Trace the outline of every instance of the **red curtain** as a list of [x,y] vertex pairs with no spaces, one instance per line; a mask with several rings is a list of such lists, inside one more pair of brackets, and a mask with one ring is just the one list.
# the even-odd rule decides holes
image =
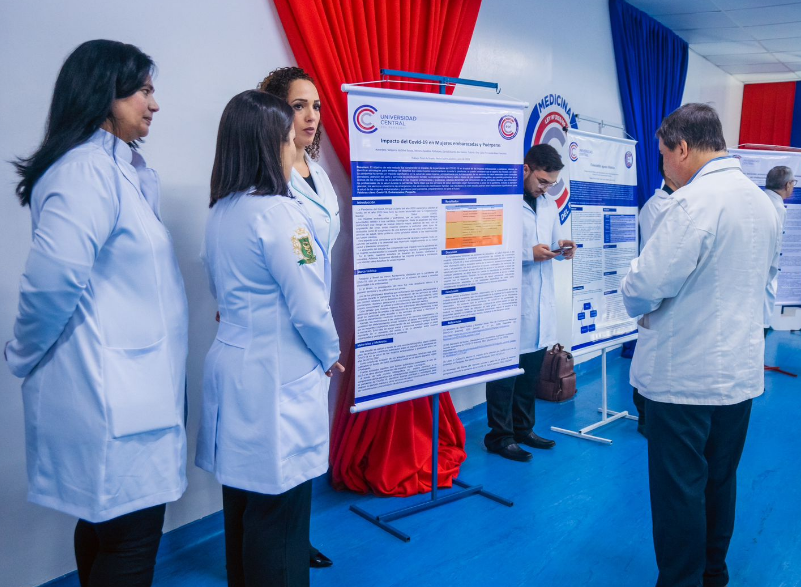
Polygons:
[[740,144],[750,143],[767,145],[790,146],[796,86],[796,82],[778,83],[748,84],[744,86],[743,101],[740,132]]
[[[381,68],[458,77],[465,59],[482,0],[273,0],[298,64],[314,78],[323,105],[322,123],[345,170],[350,170],[346,95],[341,92],[341,84],[379,80]],[[430,398],[423,398],[355,414],[348,412],[354,398],[354,340],[351,326],[347,333],[340,329],[343,351],[346,373],[339,381],[336,410],[331,435],[331,475],[334,488],[381,495],[407,496],[430,491],[432,479],[431,462],[432,414]],[[441,395],[438,487],[449,487],[465,457],[465,432],[448,393]],[[432,85],[383,84],[379,87],[436,92],[438,88]],[[353,316],[353,309],[338,308],[339,314]],[[350,214],[348,202],[342,202],[342,214]],[[338,297],[341,304],[345,299],[352,304],[352,295]],[[352,280],[352,267],[347,279]]]
[[[341,84],[379,80],[382,68],[458,77],[464,62],[479,11],[481,0],[275,0],[277,11],[298,64],[313,77],[324,104],[322,123],[343,166],[350,171],[346,96],[341,91]],[[378,86],[437,91],[434,86],[411,86],[407,83]]]

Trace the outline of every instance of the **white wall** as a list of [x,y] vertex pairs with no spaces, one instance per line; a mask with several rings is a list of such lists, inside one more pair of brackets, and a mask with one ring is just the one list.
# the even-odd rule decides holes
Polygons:
[[[624,126],[609,19],[607,0],[564,0],[558,4],[544,4],[535,8],[529,0],[485,0],[482,5],[472,42],[461,75],[466,78],[498,82],[504,94],[526,101],[533,105],[547,93],[558,93],[567,99],[574,112],[615,125]],[[736,145],[739,132],[743,84],[690,50],[688,71],[683,102],[710,102],[719,111],[728,145]],[[556,263],[555,268],[560,343],[568,345],[570,337],[571,294],[572,276],[570,263]],[[481,384],[457,391],[452,394],[457,410],[461,411],[485,401],[485,386]],[[579,128],[598,133],[598,124],[579,122]],[[463,87],[456,90],[457,95],[475,94],[478,90]],[[619,131],[606,127],[603,134],[625,136]],[[569,26],[550,26],[562,22],[569,22]]]
[[[564,0],[559,3],[532,4],[529,0],[486,1],[482,4],[473,39],[460,76],[499,83],[503,94],[526,101],[533,105],[548,93],[558,93],[567,99],[574,113],[622,126],[623,122],[609,19],[607,0]],[[562,344],[569,344],[572,306],[572,271],[570,262],[555,263],[557,287],[558,336]],[[484,384],[457,391],[452,394],[457,410],[462,410],[486,401]],[[580,129],[597,132],[599,125],[579,122]],[[464,95],[478,92],[468,88],[459,88],[456,93]],[[625,136],[619,131],[607,128],[604,133],[614,136]]]
[[[30,213],[18,205],[12,191],[16,180],[9,159],[32,152],[40,140],[55,78],[63,60],[81,42],[95,38],[109,38],[134,43],[157,61],[156,97],[163,109],[155,117],[151,133],[141,153],[159,171],[163,184],[163,215],[174,240],[187,288],[190,310],[189,405],[189,489],[182,499],[167,509],[167,530],[221,509],[220,490],[214,478],[192,465],[199,413],[202,361],[216,331],[213,305],[198,259],[207,210],[208,186],[219,118],[227,101],[238,92],[254,87],[272,68],[295,63],[271,0],[172,0],[168,2],[141,0],[132,4],[111,0],[83,0],[79,2],[40,0],[33,2],[3,2],[0,6],[0,73],[3,87],[0,98],[0,249],[4,252],[0,261],[0,342],[11,338],[19,280],[30,245]],[[19,381],[0,364],[0,544],[0,586],[35,585],[75,569],[72,551],[73,518],[26,502],[24,431]],[[349,182],[329,146],[324,144],[323,162],[340,194],[349,194]]]
[[736,147],[739,143],[739,136],[744,84],[690,49],[688,71],[682,103],[696,102],[707,103],[714,107],[720,116],[726,141],[728,147]]
[[[207,208],[208,183],[219,117],[226,102],[237,92],[253,87],[272,68],[294,62],[271,0],[173,0],[169,2],[145,0],[132,4],[109,0],[58,1],[40,0],[36,2],[3,2],[0,6],[0,79],[4,80],[0,101],[0,162],[31,153],[40,140],[53,83],[62,61],[76,45],[91,38],[109,38],[135,43],[158,62],[157,97],[162,107],[142,153],[163,177],[163,216],[174,238],[190,302],[189,414],[190,463],[188,467],[190,487],[183,499],[168,508],[166,530],[220,509],[219,486],[210,476],[192,466],[197,428],[202,360],[216,330],[213,307],[198,260]],[[572,0],[536,6],[528,0],[484,0],[462,77],[500,82],[503,93],[532,103],[550,91],[565,95],[575,112],[619,124],[622,120],[606,0]],[[0,481],[0,586],[35,585],[74,569],[71,542],[74,519],[27,503],[20,383],[0,365]],[[15,179],[11,165],[0,163],[0,272],[0,342],[9,339],[16,309],[18,281],[28,252],[30,236],[29,212],[18,206],[12,192]],[[691,56],[685,99],[714,102],[721,112],[729,143],[736,144],[743,86],[695,54]],[[348,178],[327,143],[323,143],[323,163],[342,198],[350,193]],[[458,410],[484,402],[483,384],[453,394]],[[570,314],[569,263],[561,266],[558,288],[565,301],[560,307],[563,324]],[[347,264],[342,260],[333,303],[349,294]],[[343,218],[343,233],[336,250],[349,250],[349,218]],[[595,130],[594,125],[580,125],[587,130]],[[459,89],[461,95],[476,90]]]

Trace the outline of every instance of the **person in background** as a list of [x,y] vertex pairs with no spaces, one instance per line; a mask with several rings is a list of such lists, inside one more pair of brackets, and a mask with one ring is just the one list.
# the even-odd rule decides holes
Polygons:
[[486,387],[488,423],[491,430],[485,437],[485,445],[488,451],[511,460],[523,462],[531,460],[533,454],[521,448],[520,444],[539,449],[549,449],[555,445],[554,441],[540,437],[533,432],[535,420],[535,401],[540,371],[547,348],[557,342],[556,329],[555,287],[552,260],[558,258],[571,260],[575,253],[575,242],[561,238],[561,225],[555,201],[546,195],[547,190],[558,181],[559,172],[564,166],[558,152],[550,145],[542,144],[531,147],[524,159],[523,172],[524,177],[522,286],[521,290],[520,367],[525,370],[524,375],[488,382]]
[[[673,181],[666,177],[664,171],[663,158],[660,153],[658,160],[658,170],[664,181],[662,188],[658,188],[641,209],[639,215],[640,243],[640,251],[644,248],[662,214],[669,204],[671,195],[677,189]],[[645,435],[645,400],[636,387],[633,387],[633,400],[638,413],[638,423],[637,430],[640,434]]]
[[147,134],[159,107],[154,98],[153,61],[136,47],[114,41],[96,40],[81,44],[65,61],[56,81],[44,140],[36,153],[16,163],[21,180],[16,190],[22,204],[31,207],[32,245],[21,284],[14,338],[6,346],[5,355],[10,368],[23,381],[30,501],[78,517],[73,539],[80,584],[84,587],[144,587],[151,586],[167,501],[176,501],[186,489],[186,444],[184,422],[185,366],[188,342],[188,313],[184,286],[169,234],[160,218],[158,175],[146,166],[136,147]]
[[[797,181],[791,168],[784,166],[776,166],[769,171],[766,177],[766,187],[765,191],[774,207],[778,216],[780,228],[780,243],[782,237],[786,214],[784,201],[792,197]],[[770,322],[774,311],[778,281],[778,273],[770,282],[765,300],[764,317],[764,336],[766,337],[770,327]]]
[[230,586],[303,586],[309,584],[309,533],[312,480],[328,470],[329,429],[327,381],[334,369],[343,370],[339,362],[339,342],[328,302],[329,260],[301,203],[288,189],[295,156],[293,111],[284,100],[254,89],[235,96],[225,108],[220,123],[211,182],[210,214],[206,228],[204,262],[220,313],[220,327],[205,362],[202,416],[196,465],[214,474],[222,485],[228,581]]
[[779,268],[779,221],[767,196],[742,172],[739,161],[727,154],[721,123],[712,106],[690,102],[666,117],[657,132],[666,175],[677,187],[647,243],[622,281],[623,300],[630,317],[640,316],[638,340],[631,367],[630,382],[645,397],[649,476],[655,555],[659,572],[656,587],[724,587],[729,581],[726,557],[734,526],[737,468],[744,447],[753,399],[764,392],[763,309],[767,286]]
[[[308,214],[312,221],[317,236],[331,260],[333,248],[340,231],[339,205],[337,195],[325,171],[316,161],[319,156],[321,129],[320,125],[321,107],[320,97],[312,79],[304,70],[298,67],[283,67],[273,71],[259,84],[258,89],[272,94],[286,101],[294,112],[295,147],[296,153],[290,183],[293,194],[301,196]],[[334,562],[310,543],[310,566],[314,568],[330,567]]]

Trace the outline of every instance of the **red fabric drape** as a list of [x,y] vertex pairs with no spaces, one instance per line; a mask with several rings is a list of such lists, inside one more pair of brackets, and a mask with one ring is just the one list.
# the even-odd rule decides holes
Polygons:
[[[324,105],[322,123],[344,168],[350,172],[346,95],[341,92],[341,84],[378,80],[382,68],[458,77],[465,59],[482,0],[273,0],[298,64],[313,77]],[[340,329],[341,341],[350,343],[344,350],[346,373],[341,379],[331,438],[331,474],[334,487],[365,493],[371,491],[379,495],[406,496],[431,491],[431,445],[432,415],[430,399],[424,398],[352,415],[349,411],[354,395],[354,342],[352,331],[345,333]],[[465,457],[465,432],[448,393],[441,395],[438,487],[449,487]],[[437,92],[437,86],[385,84],[380,87]],[[343,202],[342,213],[349,214],[348,202]]]
[[[322,123],[343,166],[350,171],[346,96],[341,91],[341,84],[378,80],[382,68],[458,77],[465,59],[480,7],[481,0],[274,0],[277,11],[298,64],[313,77],[324,104]],[[380,86],[436,91],[435,86],[411,86],[406,83]]]
[[796,82],[778,83],[748,84],[744,86],[743,101],[740,132],[740,144],[750,143],[783,146],[790,146],[796,86]]

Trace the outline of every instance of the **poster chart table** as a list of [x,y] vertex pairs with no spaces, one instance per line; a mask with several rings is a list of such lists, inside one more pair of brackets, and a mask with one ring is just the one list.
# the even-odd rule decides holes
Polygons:
[[638,254],[638,209],[635,189],[636,183],[635,141],[569,129],[568,133],[572,239],[576,242],[577,250],[573,261],[572,304],[572,353],[576,356],[601,351],[602,383],[601,420],[577,430],[551,427],[554,432],[605,444],[612,444],[611,440],[590,433],[621,419],[638,419],[626,411],[617,412],[608,409],[607,371],[607,353],[625,342],[636,339],[636,321],[628,316],[623,302],[620,284],[632,261]]
[[433,416],[432,443],[432,489],[429,500],[378,515],[352,504],[350,510],[407,543],[411,538],[390,522],[477,494],[510,507],[511,501],[454,478],[455,491],[438,492],[438,465],[440,393],[523,373],[519,367],[520,291],[522,264],[522,135],[518,133],[526,104],[521,102],[444,95],[446,82],[496,88],[496,84],[406,72],[384,70],[381,74],[434,81],[441,86],[438,94],[347,85],[351,158],[355,316],[355,374],[354,413],[423,397],[431,396]]

